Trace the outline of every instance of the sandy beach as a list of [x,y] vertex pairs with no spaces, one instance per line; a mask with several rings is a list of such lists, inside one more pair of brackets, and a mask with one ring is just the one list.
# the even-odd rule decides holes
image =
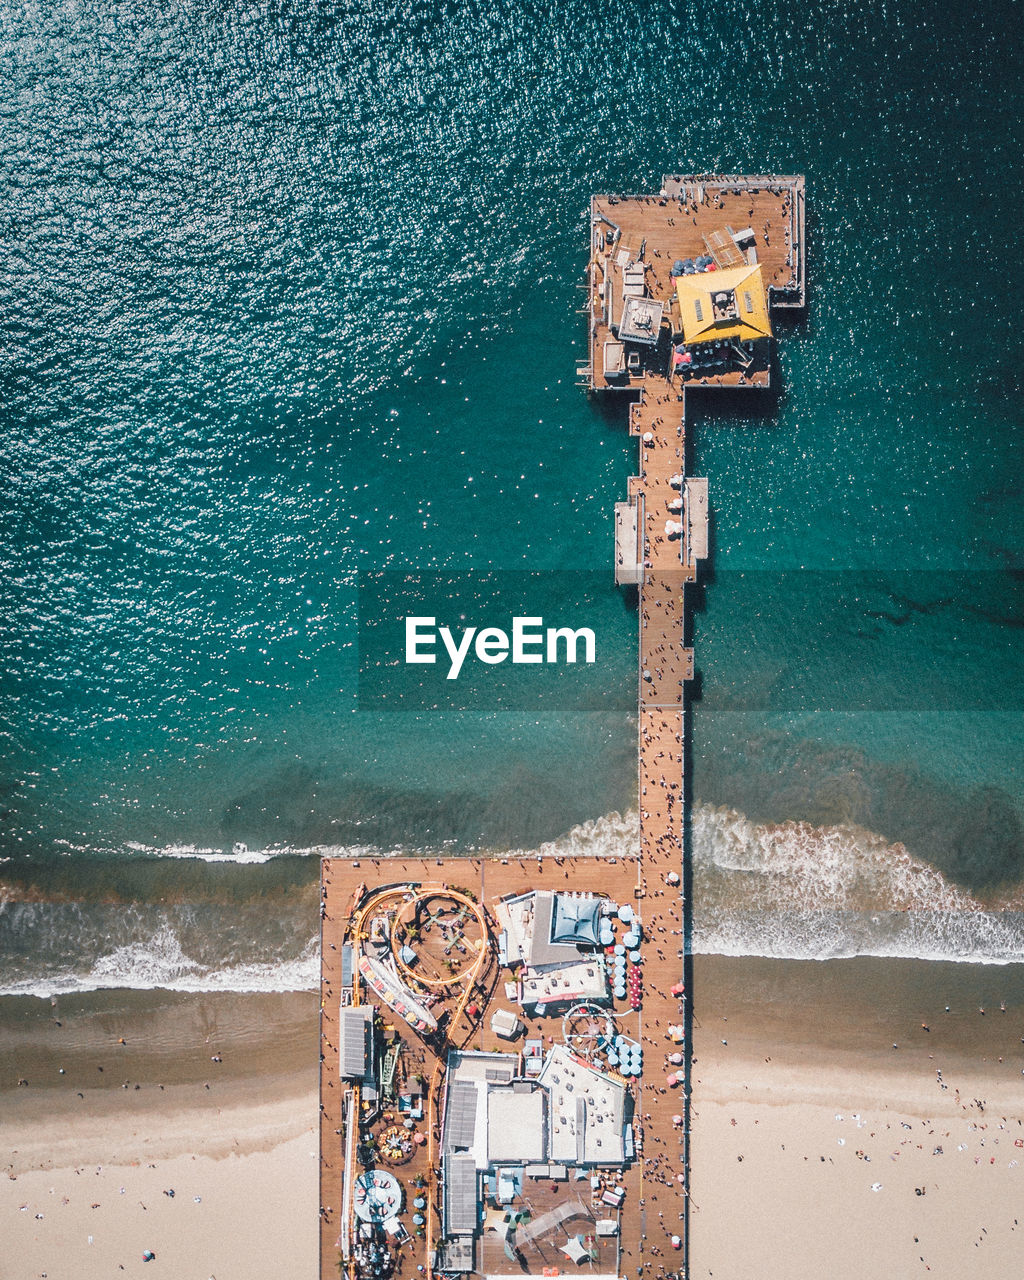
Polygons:
[[165,1275],[176,1279],[313,1276],[317,1266],[317,1001],[312,994],[269,996],[182,996],[163,993],[114,992],[50,1001],[5,1001],[0,1030],[6,1178],[0,1183],[5,1245],[0,1254],[0,1278],[12,1280]]
[[984,966],[861,959],[820,963],[702,957],[694,961],[698,1023],[695,1036],[690,1277],[730,1278],[757,1275],[762,1280],[930,1276],[998,1280],[1019,1273],[1024,1246],[1024,1019],[1022,966]]
[[[868,960],[811,963],[698,957],[695,962],[694,1116],[692,1150],[691,1276],[712,1278],[931,1276],[1000,1280],[1014,1273],[1022,1250],[1024,1187],[1024,968]],[[2,1280],[171,1275],[176,1280],[298,1280],[317,1272],[316,1000],[314,996],[189,996],[119,992],[59,1001],[7,1001],[0,1015],[0,1083],[7,1153],[0,1205],[6,1242],[0,1261]],[[647,1211],[660,1211],[654,1188]]]

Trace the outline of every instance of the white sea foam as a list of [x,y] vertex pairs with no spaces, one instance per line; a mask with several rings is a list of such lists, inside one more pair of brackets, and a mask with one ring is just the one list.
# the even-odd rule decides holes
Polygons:
[[528,856],[591,857],[612,857],[635,856],[639,841],[639,814],[635,809],[624,814],[615,811],[574,827],[556,840],[542,844],[538,849],[530,852]]
[[[905,849],[859,827],[756,823],[734,810],[697,804],[693,812],[693,951],[700,953],[816,960],[868,956],[1000,964],[1024,960],[1024,894],[1020,889],[985,904]],[[82,903],[0,902],[0,931],[13,947],[0,995],[32,994],[42,996],[115,988],[255,992],[315,990],[318,980],[318,938],[312,901],[291,900],[285,910],[250,904],[227,908],[209,904],[99,906]],[[634,857],[640,832],[637,812],[609,813],[536,848],[504,851],[507,857]],[[192,845],[153,850],[138,850],[164,857],[234,862],[259,877],[259,865],[279,856],[326,855],[353,860],[411,855],[411,851],[354,846],[251,851],[237,846],[229,855]],[[451,849],[417,850],[422,856],[451,856]]]
[[277,858],[288,857],[331,857],[352,858],[389,856],[370,846],[337,846],[327,845],[305,846],[281,846],[263,849],[251,849],[242,842],[235,843],[230,851],[188,844],[174,844],[163,846],[152,846],[129,841],[126,847],[130,852],[150,857],[184,860],[199,860],[214,864],[260,865]]
[[246,846],[236,847],[230,852],[183,847],[165,849],[160,851],[160,856],[176,859],[195,859],[216,864],[234,863],[241,865],[258,865],[269,861],[276,856],[280,856],[279,852],[260,850],[249,850]]
[[985,904],[898,844],[856,826],[814,827],[807,823],[757,824],[733,810],[696,805],[693,816],[694,900],[694,950],[701,952],[817,959],[865,955],[1007,964],[1024,958],[1024,900],[1018,889],[994,904]]
[[116,989],[161,990],[196,993],[229,992],[241,993],[313,991],[319,983],[319,939],[313,936],[297,956],[281,960],[251,961],[214,968],[200,963],[186,954],[175,931],[166,922],[149,938],[124,944],[99,957],[87,970],[76,972],[69,966],[45,975],[24,978],[0,986],[0,995],[31,995],[43,998],[91,991]]

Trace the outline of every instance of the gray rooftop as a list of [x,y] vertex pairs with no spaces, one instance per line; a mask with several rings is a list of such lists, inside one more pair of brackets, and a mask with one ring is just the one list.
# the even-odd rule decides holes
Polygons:
[[339,1074],[344,1079],[361,1079],[367,1074],[370,1054],[370,1026],[373,1014],[372,1005],[353,1007],[342,1007],[340,1011],[339,1028]]
[[620,340],[652,345],[656,345],[659,339],[660,329],[664,311],[664,304],[654,299],[639,297],[625,297],[617,334]]
[[487,1097],[488,1123],[487,1133],[489,1163],[534,1163],[546,1160],[547,1140],[547,1091],[541,1087],[513,1085],[489,1088]]
[[446,1151],[454,1151],[459,1148],[472,1149],[475,1141],[477,1106],[477,1087],[473,1081],[455,1080],[450,1085],[444,1119],[444,1146]]
[[450,1152],[443,1156],[444,1208],[443,1230],[446,1235],[472,1235],[477,1229],[479,1214],[477,1186],[477,1175],[474,1158],[470,1153]]

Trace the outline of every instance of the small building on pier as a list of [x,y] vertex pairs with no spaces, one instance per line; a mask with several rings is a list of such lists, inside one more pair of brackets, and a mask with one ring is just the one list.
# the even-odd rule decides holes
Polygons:
[[699,365],[719,358],[722,364],[750,365],[754,358],[755,344],[767,344],[773,336],[761,266],[755,264],[735,267],[725,270],[694,272],[673,277],[674,291],[670,311],[677,364]]

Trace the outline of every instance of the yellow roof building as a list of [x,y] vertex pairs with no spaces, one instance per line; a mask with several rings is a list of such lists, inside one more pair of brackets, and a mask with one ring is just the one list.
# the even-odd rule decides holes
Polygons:
[[674,320],[685,344],[696,344],[729,339],[754,340],[772,336],[766,297],[760,265],[745,265],[735,268],[684,275],[676,279]]

